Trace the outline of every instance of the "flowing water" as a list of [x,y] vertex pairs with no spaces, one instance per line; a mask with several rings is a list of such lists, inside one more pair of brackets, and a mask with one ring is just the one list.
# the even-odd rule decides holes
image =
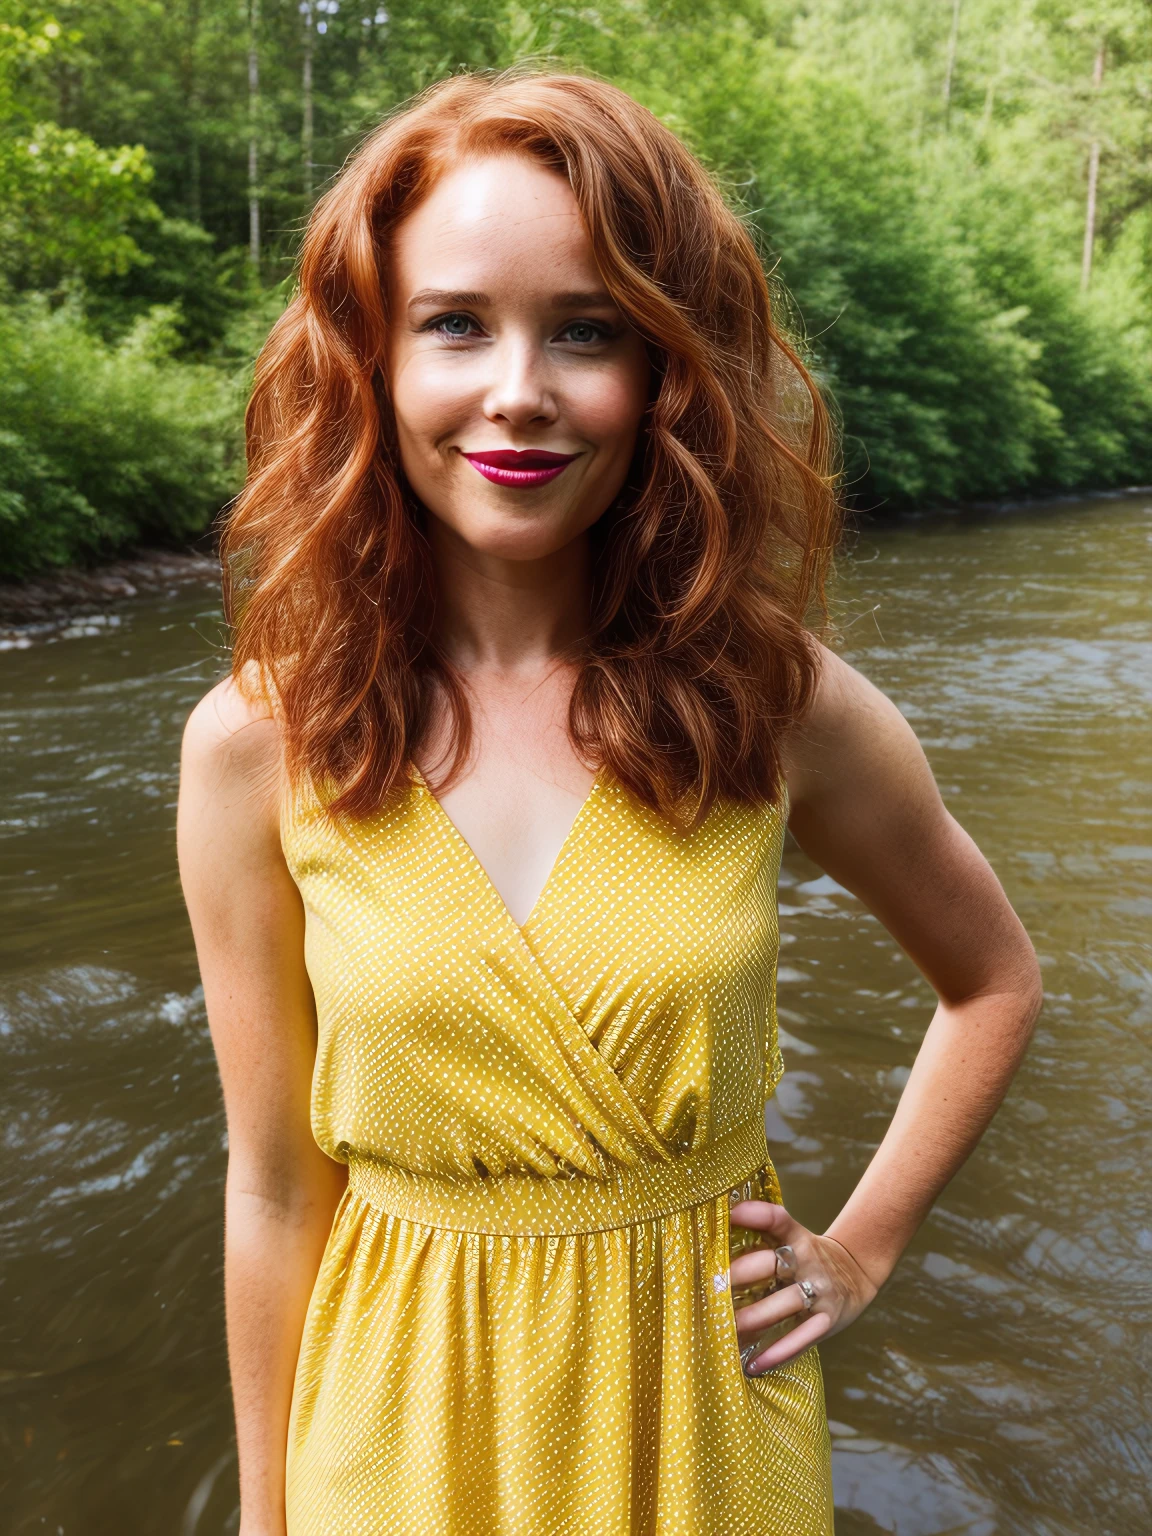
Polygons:
[[[873,1309],[823,1350],[834,1439],[839,1536],[1145,1536],[1152,1530],[1149,1361],[1152,1302],[1152,1202],[1149,1191],[1152,862],[1152,627],[1148,611],[1152,508],[1144,496],[866,528],[843,557],[834,600],[846,654],[892,696],[920,734],[950,807],[986,851],[1034,938],[1048,995],[1032,1051],[990,1133],[945,1194]],[[235,1479],[221,1309],[222,1113],[195,965],[175,871],[173,828],[178,738],[187,709],[223,667],[216,594],[187,590],[142,601],[0,658],[0,1036],[4,1161],[0,1173],[0,1430],[3,1530],[79,1536],[211,1536],[236,1530]],[[895,1104],[932,1006],[928,987],[861,906],[791,848],[782,874],[780,1012],[787,1074],[768,1120],[788,1203],[810,1225],[827,1223],[863,1167]]]

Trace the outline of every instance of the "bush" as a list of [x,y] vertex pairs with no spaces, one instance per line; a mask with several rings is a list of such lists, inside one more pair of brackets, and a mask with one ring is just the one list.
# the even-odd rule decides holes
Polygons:
[[1078,274],[1056,266],[1038,209],[1025,207],[1009,178],[994,167],[975,177],[958,152],[939,164],[904,141],[878,103],[851,83],[765,40],[736,32],[694,36],[689,69],[681,50],[666,43],[637,85],[638,93],[701,151],[744,202],[814,370],[835,401],[843,425],[847,489],[865,508],[899,507],[1110,485],[1148,478],[1152,471],[1152,391],[1147,368],[1149,300],[1132,277],[1117,281],[1109,305],[1104,268],[1089,300],[1078,292]]
[[174,361],[171,354],[179,343],[178,314],[172,307],[157,306],[113,346],[103,341],[87,326],[78,297],[53,310],[43,295],[29,294],[0,306],[0,351],[7,365],[0,373],[0,576],[22,579],[47,566],[95,561],[136,542],[182,543],[206,529],[217,510],[238,490],[242,477],[241,398],[235,377],[218,369]]
[[83,308],[91,326],[108,341],[120,340],[135,322],[157,305],[178,306],[176,325],[181,337],[176,355],[186,360],[208,360],[239,316],[261,301],[262,293],[244,248],[216,252],[211,236],[200,226],[186,220],[160,216],[154,219],[137,219],[127,226],[138,252],[134,263],[127,271],[89,277],[84,281]]

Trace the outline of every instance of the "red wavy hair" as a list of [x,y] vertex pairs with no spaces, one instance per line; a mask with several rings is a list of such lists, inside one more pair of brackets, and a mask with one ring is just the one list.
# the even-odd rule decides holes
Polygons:
[[585,759],[604,763],[637,797],[664,814],[696,821],[720,795],[762,804],[781,792],[781,740],[812,698],[818,665],[805,622],[823,607],[823,585],[840,525],[829,415],[811,378],[774,320],[769,286],[751,236],[699,161],[653,114],[611,84],[576,75],[517,71],[454,76],[428,89],[369,136],[313,210],[303,240],[296,293],[260,352],[246,422],[249,478],[223,524],[222,551],[227,612],[234,627],[233,671],[277,700],[290,776],[327,784],[333,814],[369,815],[409,779],[438,692],[451,710],[451,777],[464,764],[471,741],[466,687],[436,642],[434,576],[421,510],[400,470],[383,365],[389,318],[385,276],[390,235],[446,168],[466,155],[526,154],[569,180],[609,293],[649,346],[653,384],[631,474],[622,493],[593,529],[593,595],[589,629],[578,651],[569,722],[572,743]]

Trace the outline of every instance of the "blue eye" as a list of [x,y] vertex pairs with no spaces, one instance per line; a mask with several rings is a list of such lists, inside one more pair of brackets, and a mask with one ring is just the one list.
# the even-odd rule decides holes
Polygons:
[[578,343],[585,344],[605,339],[607,333],[606,329],[591,322],[583,321],[576,321],[569,324],[565,329],[572,339]]
[[455,312],[437,318],[430,322],[427,328],[454,339],[462,339],[468,336],[474,323],[472,317],[463,313]]

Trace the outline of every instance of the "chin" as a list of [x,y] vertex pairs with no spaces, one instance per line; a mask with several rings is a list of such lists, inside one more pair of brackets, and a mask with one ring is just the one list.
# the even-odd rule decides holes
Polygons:
[[474,517],[450,523],[452,530],[463,543],[476,552],[489,557],[517,561],[530,561],[544,559],[559,552],[584,530],[546,515],[534,516],[526,512],[518,516],[494,511],[490,516],[478,519]]

